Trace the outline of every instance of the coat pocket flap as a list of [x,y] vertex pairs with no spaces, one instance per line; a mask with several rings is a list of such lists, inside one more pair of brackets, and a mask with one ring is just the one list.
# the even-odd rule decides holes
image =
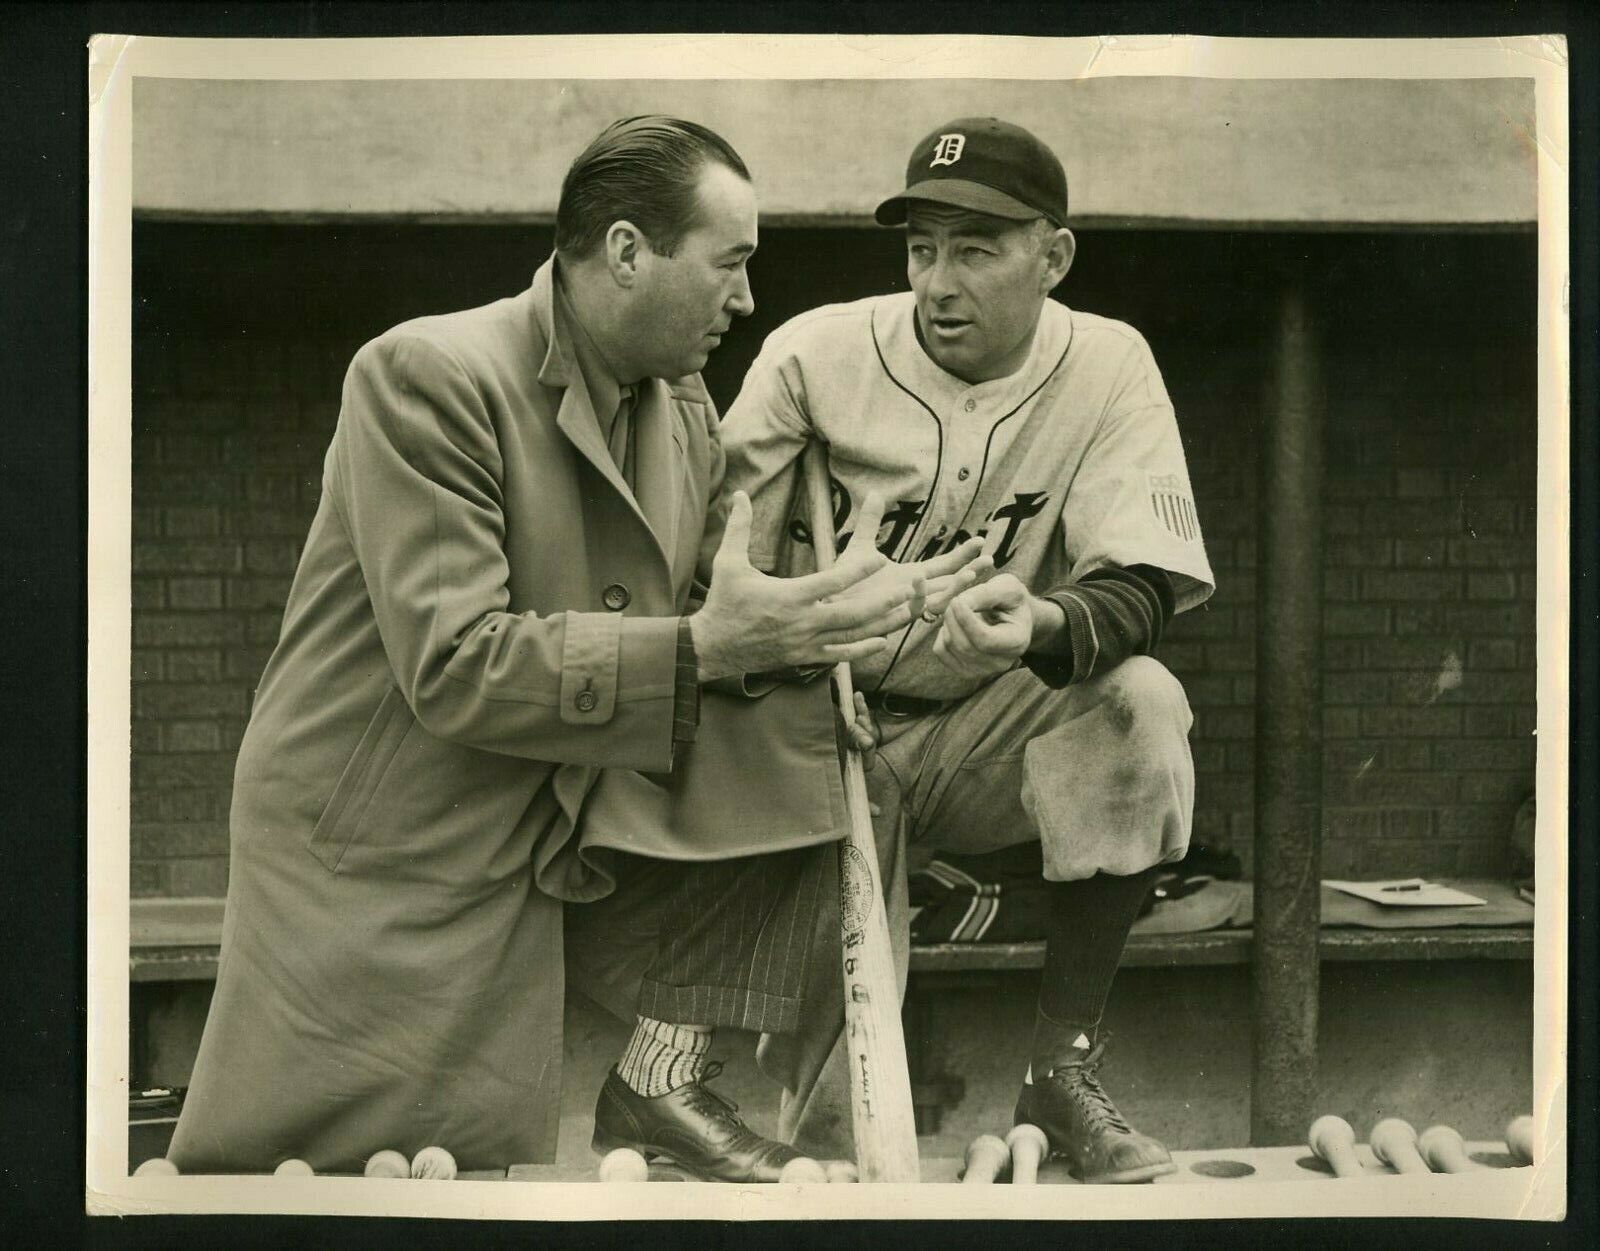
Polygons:
[[414,721],[407,704],[397,688],[389,686],[355,747],[312,833],[308,846],[314,856],[330,871],[337,870],[363,815],[387,768]]

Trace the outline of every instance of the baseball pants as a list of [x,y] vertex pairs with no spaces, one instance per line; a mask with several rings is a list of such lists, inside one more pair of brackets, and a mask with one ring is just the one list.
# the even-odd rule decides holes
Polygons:
[[[875,820],[894,957],[903,995],[909,951],[908,858],[940,851],[973,854],[1038,839],[1042,847],[1045,879],[1067,882],[1102,872],[1126,875],[1181,858],[1187,848],[1193,809],[1193,766],[1187,738],[1193,718],[1180,683],[1156,660],[1138,655],[1093,680],[1058,690],[1046,686],[1026,669],[1011,670],[958,704],[918,717],[877,716],[883,741],[866,783],[880,814]],[[829,1159],[851,1150],[851,1123],[847,1067],[839,1040],[843,1025],[838,924],[832,910],[823,908],[811,955],[804,1029],[797,1035],[762,1039],[761,1067],[785,1088],[779,1132],[807,1154]],[[830,859],[824,898],[837,896],[836,860]]]
[[814,932],[821,930],[820,916],[837,917],[836,894],[831,909],[824,907],[824,863],[836,854],[831,844],[737,859],[701,862],[666,861],[618,853],[616,862],[617,886],[611,895],[594,903],[566,905],[564,937],[569,984],[626,1021],[635,1014],[672,1023],[732,1027],[770,1034],[791,1033],[799,1026]]

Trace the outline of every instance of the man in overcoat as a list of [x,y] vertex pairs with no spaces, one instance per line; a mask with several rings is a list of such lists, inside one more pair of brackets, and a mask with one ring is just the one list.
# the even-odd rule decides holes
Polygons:
[[[599,937],[652,916],[660,937],[637,984],[638,1029],[599,1096],[595,1143],[671,1156],[706,1178],[771,1181],[795,1151],[755,1135],[705,1083],[704,1053],[718,1024],[777,1034],[796,1029],[823,876],[817,849],[847,828],[827,684],[748,684],[742,675],[863,657],[924,606],[925,580],[959,566],[891,566],[865,542],[810,582],[767,578],[746,560],[750,511],[742,495],[723,514],[717,415],[697,373],[733,319],[753,309],[745,263],[757,244],[755,196],[743,163],[722,138],[690,122],[647,116],[613,124],[576,159],[561,189],[554,254],[522,294],[470,311],[409,321],[364,346],[350,365],[317,509],[237,760],[231,816],[231,870],[218,985],[169,1158],[184,1171],[269,1170],[292,1156],[322,1171],[357,1171],[376,1150],[444,1145],[465,1169],[553,1159],[557,1141],[565,986],[564,925]],[[573,962],[597,980],[615,976],[601,954]]]

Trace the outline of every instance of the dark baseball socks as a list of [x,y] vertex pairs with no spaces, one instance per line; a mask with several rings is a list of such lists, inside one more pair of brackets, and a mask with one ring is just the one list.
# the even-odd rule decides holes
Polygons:
[[633,1034],[617,1067],[618,1074],[631,1090],[643,1097],[658,1097],[699,1079],[715,1032],[711,1027],[674,1024],[640,1016]]
[[1133,923],[1157,875],[1156,867],[1133,875],[1119,876],[1101,873],[1086,879],[1048,884],[1051,898],[1045,963],[1041,979],[1028,1080],[1036,1074],[1043,1077],[1070,1060],[1083,1058],[1093,1046],[1109,991]]

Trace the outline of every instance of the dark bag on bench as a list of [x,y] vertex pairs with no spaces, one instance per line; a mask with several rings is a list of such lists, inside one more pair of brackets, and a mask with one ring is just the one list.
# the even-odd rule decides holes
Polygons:
[[[939,857],[909,875],[910,904],[914,910],[910,934],[914,945],[960,942],[1019,943],[1042,940],[1048,929],[1049,890],[1042,876],[1042,852],[1035,842],[980,855]],[[1234,854],[1193,843],[1183,860],[1162,869],[1139,914],[1143,919],[1164,903],[1185,897],[1214,880],[1239,880],[1242,864]]]

